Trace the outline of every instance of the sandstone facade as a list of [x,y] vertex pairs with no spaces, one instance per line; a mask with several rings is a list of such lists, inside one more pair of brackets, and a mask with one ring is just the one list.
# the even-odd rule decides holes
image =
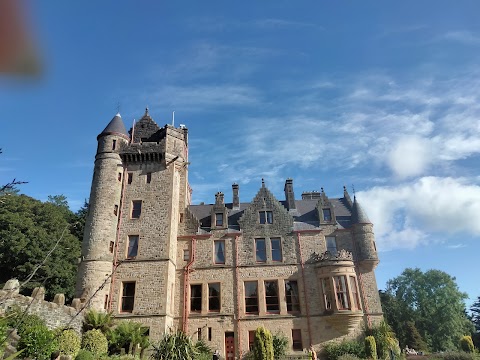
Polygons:
[[98,137],[98,147],[76,291],[79,299],[97,309],[113,312],[117,318],[133,319],[149,326],[151,339],[158,339],[169,329],[180,328],[195,339],[204,339],[211,348],[218,349],[225,358],[240,358],[248,352],[254,330],[261,325],[276,333],[281,333],[289,339],[291,354],[300,354],[312,344],[318,351],[327,342],[356,336],[364,326],[382,319],[382,313],[374,271],[378,261],[372,225],[356,199],[352,201],[345,188],[343,198],[331,199],[323,192],[302,193],[302,199],[295,199],[292,179],[285,181],[285,200],[276,199],[263,181],[255,198],[246,204],[240,201],[238,184],[233,184],[233,203],[226,203],[222,192],[216,193],[214,204],[190,205],[191,190],[188,181],[188,131],[183,125],[179,128],[167,125],[160,129],[147,112],[128,134],[118,114]]

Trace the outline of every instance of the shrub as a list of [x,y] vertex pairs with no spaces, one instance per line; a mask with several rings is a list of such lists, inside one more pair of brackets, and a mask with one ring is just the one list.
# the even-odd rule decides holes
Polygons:
[[48,329],[45,325],[33,325],[25,329],[22,334],[17,347],[20,350],[24,350],[22,354],[27,357],[32,357],[38,360],[49,360],[51,353],[57,349],[57,344],[54,333]]
[[461,351],[457,352],[447,352],[436,354],[435,353],[434,358],[444,360],[475,360],[475,358],[474,354]]
[[78,334],[72,329],[68,329],[61,332],[58,337],[58,349],[62,355],[69,355],[75,358],[80,349],[81,345],[81,340]]
[[15,321],[14,327],[16,324],[17,332],[21,337],[29,328],[41,326],[46,326],[45,321],[38,316],[33,314],[25,314],[22,318],[22,316],[23,315],[19,314]]
[[365,339],[365,354],[368,359],[377,359],[377,352],[375,338],[372,336],[367,336]]
[[381,321],[378,325],[366,330],[365,333],[368,336],[373,336],[375,339],[377,350],[377,354],[378,358],[382,359],[386,359],[390,358],[390,351],[392,351],[397,357],[401,354],[399,345],[394,333],[389,325],[385,321]]
[[330,343],[325,346],[325,353],[328,360],[337,360],[340,356],[345,355],[354,355],[359,358],[365,358],[365,349],[363,344],[357,341],[344,341],[340,343]]
[[96,357],[100,356],[107,353],[108,349],[108,342],[105,336],[101,331],[97,329],[92,329],[94,330],[90,330],[83,334],[82,343],[82,348],[91,352]]
[[191,338],[181,331],[177,331],[172,333],[166,333],[160,342],[156,345],[152,345],[153,347],[151,358],[157,360],[193,360],[198,354],[196,349],[194,345],[191,340]]
[[355,355],[351,354],[345,354],[340,356],[339,355],[338,360],[360,360],[360,358]]
[[94,354],[87,350],[81,349],[80,349],[76,357],[75,356],[75,360],[95,360],[95,358]]
[[83,322],[83,332],[86,332],[90,330],[97,329],[101,331],[106,335],[109,331],[113,324],[113,314],[111,313],[99,312],[91,308],[85,315]]
[[277,360],[281,358],[286,354],[288,346],[288,340],[282,333],[278,333],[274,335],[273,336],[273,344],[274,358]]
[[274,360],[273,342],[273,338],[271,332],[263,327],[256,328],[253,348],[253,352],[255,360]]
[[195,344],[195,348],[198,354],[199,355],[195,358],[198,360],[199,359],[206,359],[210,360],[212,357],[213,350],[207,345],[205,341],[201,340],[198,340]]
[[474,346],[473,341],[471,336],[463,336],[460,340],[460,349],[468,353],[473,353],[474,351]]
[[121,321],[114,329],[109,332],[108,338],[111,352],[120,352],[122,348],[125,349],[126,353],[135,355],[136,350],[138,345],[142,349],[149,347],[149,338],[147,334],[149,329],[140,323],[132,321]]

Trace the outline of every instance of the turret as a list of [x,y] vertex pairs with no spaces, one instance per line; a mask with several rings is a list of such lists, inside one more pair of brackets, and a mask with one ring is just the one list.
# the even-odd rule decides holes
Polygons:
[[373,230],[373,226],[365,212],[355,197],[354,198],[352,209],[352,214],[351,218],[355,240],[358,246],[358,260],[362,268],[369,271],[374,269],[377,265],[379,261],[378,258]]
[[[123,165],[118,151],[130,141],[120,114],[117,114],[97,137],[98,144],[95,162],[90,198],[89,209],[86,221],[83,242],[76,287],[76,297],[84,301],[91,301],[89,306],[100,310],[104,309],[108,303],[109,288],[110,282],[109,277],[112,272],[112,267],[117,231],[117,227],[124,176]],[[99,288],[94,298],[90,299]]]

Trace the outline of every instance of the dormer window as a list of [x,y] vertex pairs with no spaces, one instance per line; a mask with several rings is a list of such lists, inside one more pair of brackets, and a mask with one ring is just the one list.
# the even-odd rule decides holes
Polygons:
[[259,220],[260,224],[272,224],[273,222],[273,215],[272,211],[260,211],[259,214]]
[[215,226],[218,227],[222,227],[224,222],[223,215],[223,213],[216,213],[215,216]]
[[322,209],[323,215],[323,220],[326,221],[330,221],[332,220],[331,211],[329,208],[325,208],[327,209]]
[[328,236],[330,237],[326,237],[326,243],[327,251],[328,251],[333,254],[336,254],[337,252],[337,247],[336,238],[333,236]]

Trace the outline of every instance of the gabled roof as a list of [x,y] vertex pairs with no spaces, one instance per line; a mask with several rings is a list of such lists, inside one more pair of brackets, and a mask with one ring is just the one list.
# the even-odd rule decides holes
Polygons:
[[114,117],[108,124],[104,130],[98,135],[97,139],[103,136],[110,135],[117,135],[122,136],[128,139],[129,139],[129,136],[127,132],[124,124],[120,114],[118,112]]

